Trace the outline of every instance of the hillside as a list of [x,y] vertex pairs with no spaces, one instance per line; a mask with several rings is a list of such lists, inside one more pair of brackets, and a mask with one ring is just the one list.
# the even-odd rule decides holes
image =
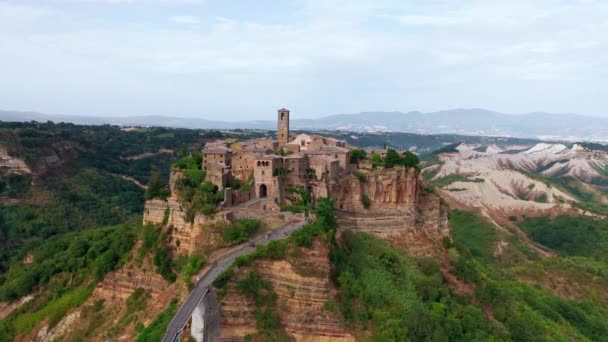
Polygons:
[[[224,193],[210,182],[200,149],[206,143],[221,138],[253,139],[270,133],[242,131],[222,132],[155,128],[126,129],[110,126],[79,126],[68,124],[2,124],[0,154],[2,189],[0,220],[2,251],[0,274],[0,340],[35,341],[123,340],[158,341],[198,280],[222,263],[227,256],[245,248],[252,253],[241,256],[209,287],[214,296],[206,297],[207,309],[198,307],[181,336],[201,338],[200,331],[213,331],[218,340],[374,341],[424,340],[428,339],[524,341],[550,340],[601,340],[608,335],[608,265],[604,251],[608,248],[605,149],[593,144],[565,144],[509,139],[472,137],[467,143],[458,143],[459,136],[428,136],[349,133],[351,144],[380,147],[388,136],[406,144],[442,149],[426,155],[421,166],[405,165],[406,157],[365,155],[359,162],[356,172],[342,176],[328,186],[327,198],[318,195],[313,202],[307,189],[289,191],[288,204],[271,210],[272,200],[251,199],[253,178],[230,182],[232,190]],[[306,208],[316,221],[304,224]],[[304,226],[288,234],[286,227]],[[247,241],[265,242],[254,248]],[[267,241],[271,233],[278,241]],[[216,326],[212,318],[221,317]]]
[[534,145],[520,146],[518,150],[507,150],[495,145],[484,145],[459,144],[429,156],[424,163],[423,176],[439,187],[445,197],[467,206],[477,208],[494,219],[504,221],[507,216],[570,213],[590,211],[600,214],[607,213],[605,206],[607,202],[605,185],[608,179],[605,169],[608,162],[608,155],[604,150],[588,148],[584,143],[571,145],[539,143]]
[[219,133],[184,130],[160,129],[125,130],[110,126],[77,126],[72,124],[34,123],[1,123],[0,128],[0,202],[0,303],[0,340],[11,340],[13,335],[25,336],[43,320],[55,326],[70,309],[83,303],[92,293],[96,282],[106,274],[124,263],[140,233],[139,221],[144,207],[144,192],[152,171],[159,170],[162,174],[161,178],[168,179],[169,165],[184,146],[198,147],[207,139],[218,137]]

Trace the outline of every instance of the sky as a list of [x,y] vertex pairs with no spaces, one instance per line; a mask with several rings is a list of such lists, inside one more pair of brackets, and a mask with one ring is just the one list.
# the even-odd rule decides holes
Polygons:
[[578,0],[424,0],[280,0],[0,0],[0,109],[34,111],[57,114],[107,116],[157,115],[225,120],[273,119],[278,108],[286,107],[292,110],[292,117],[311,118],[333,114],[369,111],[432,111],[456,108],[483,108],[510,113],[536,112],[573,113],[608,117],[608,1]]

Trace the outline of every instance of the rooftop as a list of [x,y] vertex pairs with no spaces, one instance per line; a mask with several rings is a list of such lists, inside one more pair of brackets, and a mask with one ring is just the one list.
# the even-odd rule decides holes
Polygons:
[[225,154],[232,153],[232,150],[222,145],[216,144],[215,144],[208,146],[207,144],[204,149],[204,153],[209,154]]

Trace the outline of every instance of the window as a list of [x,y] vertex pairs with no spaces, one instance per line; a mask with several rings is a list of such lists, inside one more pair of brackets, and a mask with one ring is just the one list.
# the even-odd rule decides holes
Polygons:
[[265,175],[265,171],[263,169],[261,172],[262,175]]
[[283,120],[285,116],[285,113],[281,113],[281,120]]

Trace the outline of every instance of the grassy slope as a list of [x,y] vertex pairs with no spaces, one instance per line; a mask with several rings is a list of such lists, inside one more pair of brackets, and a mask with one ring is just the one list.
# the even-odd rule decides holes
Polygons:
[[[593,302],[591,297],[576,301],[561,298],[546,290],[531,286],[518,280],[513,275],[528,268],[537,268],[548,261],[540,261],[512,266],[496,261],[491,252],[492,246],[498,242],[496,233],[491,233],[494,229],[491,224],[480,218],[476,218],[469,213],[453,212],[450,219],[458,254],[455,260],[458,270],[464,274],[473,274],[469,277],[477,288],[476,295],[479,301],[492,309],[497,320],[503,324],[514,340],[542,340],[581,339],[602,340],[608,333],[608,313],[598,305]],[[578,270],[584,272],[586,261],[573,259],[553,258],[550,262],[560,268],[572,267],[573,263],[580,263]]]

